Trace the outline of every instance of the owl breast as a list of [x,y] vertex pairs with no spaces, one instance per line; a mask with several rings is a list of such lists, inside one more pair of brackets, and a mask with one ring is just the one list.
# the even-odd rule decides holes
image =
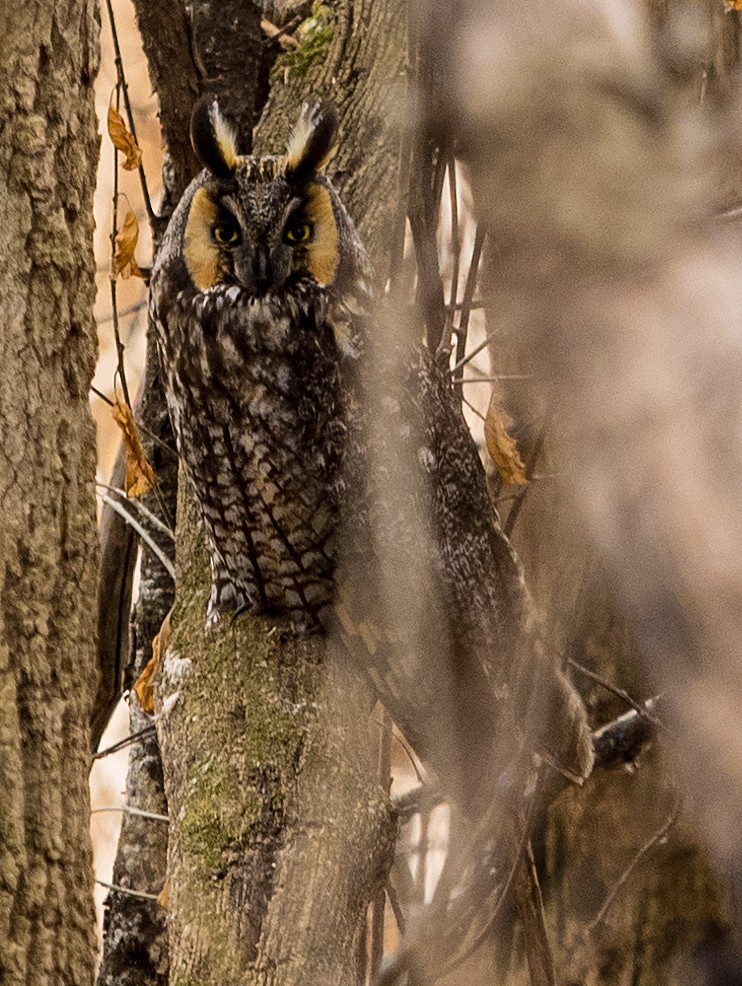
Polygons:
[[335,545],[352,390],[348,386],[348,365],[357,363],[362,347],[357,323],[368,299],[368,260],[351,220],[323,171],[334,151],[338,118],[329,106],[305,106],[283,156],[252,157],[238,154],[236,137],[211,96],[194,106],[191,129],[194,150],[204,166],[176,207],[153,264],[150,297],[167,400],[181,458],[202,514],[210,545],[213,584],[208,617],[213,621],[220,610],[249,609],[289,615],[299,627],[320,626],[320,612],[333,599]]
[[[345,430],[335,337],[325,319],[323,293],[310,285],[281,298],[251,298],[237,286],[220,285],[204,293],[181,292],[164,314],[154,302],[169,407],[186,472],[198,497],[211,546],[213,586],[210,609],[244,607],[317,620],[320,609],[330,601],[333,582],[333,535]],[[159,294],[153,283],[153,299]]]

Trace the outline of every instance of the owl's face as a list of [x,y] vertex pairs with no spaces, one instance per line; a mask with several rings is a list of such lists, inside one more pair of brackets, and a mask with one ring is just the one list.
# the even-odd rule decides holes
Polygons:
[[302,117],[285,156],[256,158],[236,154],[234,138],[216,103],[208,101],[194,113],[192,132],[194,146],[207,170],[203,184],[194,193],[183,237],[183,258],[194,285],[201,292],[220,284],[237,285],[252,297],[262,297],[285,288],[288,283],[308,278],[325,288],[334,282],[338,266],[338,232],[329,185],[320,172],[334,152],[335,121],[332,115],[317,110]]

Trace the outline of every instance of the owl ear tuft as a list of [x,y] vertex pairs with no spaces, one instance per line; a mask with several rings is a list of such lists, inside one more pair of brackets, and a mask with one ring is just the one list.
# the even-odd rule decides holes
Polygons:
[[317,175],[325,168],[336,152],[337,146],[336,141],[338,125],[337,113],[333,105],[322,101],[303,104],[299,119],[288,141],[286,159],[286,173],[289,178],[300,180]]
[[190,132],[193,149],[201,164],[218,178],[230,178],[234,172],[237,164],[237,139],[233,127],[221,113],[216,96],[206,95],[197,101],[192,111]]

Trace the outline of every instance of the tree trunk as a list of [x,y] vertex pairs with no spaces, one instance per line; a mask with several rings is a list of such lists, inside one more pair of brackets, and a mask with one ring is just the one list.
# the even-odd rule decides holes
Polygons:
[[[276,621],[247,616],[207,637],[204,630],[209,571],[195,511],[181,490],[177,531],[178,590],[172,637],[158,680],[158,724],[171,826],[168,863],[171,984],[318,983],[357,985],[367,907],[382,885],[392,857],[396,827],[377,777],[378,728],[371,718],[372,698],[367,688],[322,638],[294,639]],[[344,199],[376,257],[384,256],[389,204],[397,198],[397,151],[386,125],[396,98],[406,52],[404,5],[398,1],[345,0],[332,7],[332,34],[324,50],[277,62],[272,71],[270,101],[257,136],[258,152],[280,152],[304,97],[329,90],[341,117],[341,149],[334,170]]]
[[84,986],[93,982],[95,947],[87,776],[89,767],[89,718],[94,690],[94,600],[97,556],[94,485],[96,443],[87,399],[97,351],[92,312],[94,282],[92,202],[98,146],[91,85],[98,66],[98,25],[95,4],[89,0],[68,0],[54,4],[34,0],[24,5],[4,4],[0,18],[0,330],[0,448],[4,465],[0,472],[2,605],[0,616],[0,746],[0,981],[8,985]]

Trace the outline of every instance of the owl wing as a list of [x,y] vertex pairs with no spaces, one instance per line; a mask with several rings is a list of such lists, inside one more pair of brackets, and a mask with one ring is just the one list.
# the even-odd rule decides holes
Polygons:
[[479,455],[451,390],[447,369],[439,366],[424,346],[405,350],[401,345],[379,356],[373,369],[358,373],[360,384],[350,413],[338,592],[333,614],[335,633],[355,662],[364,669],[378,695],[425,765],[437,775],[444,789],[469,802],[486,796],[491,782],[517,757],[543,751],[574,776],[586,776],[591,765],[591,743],[582,705],[567,679],[546,655],[529,621],[530,603],[521,568],[491,504]]

